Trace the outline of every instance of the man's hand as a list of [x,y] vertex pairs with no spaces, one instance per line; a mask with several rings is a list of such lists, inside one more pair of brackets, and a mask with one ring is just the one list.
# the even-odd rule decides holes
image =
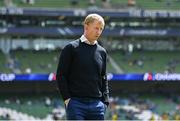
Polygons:
[[70,100],[70,98],[69,98],[64,101],[66,108]]

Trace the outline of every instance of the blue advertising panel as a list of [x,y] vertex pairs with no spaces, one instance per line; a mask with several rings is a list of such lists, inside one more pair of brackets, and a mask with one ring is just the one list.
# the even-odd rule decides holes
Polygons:
[[[174,73],[170,74],[166,73],[148,73],[140,74],[136,73],[122,74],[116,74],[108,73],[107,75],[107,79],[111,81],[180,81],[180,73]],[[55,81],[56,79],[56,74],[52,73],[48,74],[7,74],[1,73],[0,76],[0,81],[4,82],[8,82],[15,81],[15,82],[20,81]]]
[[[53,27],[49,28],[39,27],[9,27],[5,28],[0,28],[0,34],[4,35],[8,34],[9,35],[33,35],[38,36],[42,35],[47,36],[79,36],[82,34],[83,30],[83,28],[81,27]],[[177,36],[175,37],[180,36],[180,29],[178,28],[170,28],[166,29],[156,28],[123,28],[117,27],[119,28],[109,29],[105,29],[103,33],[103,36],[117,36],[121,37],[122,36]]]

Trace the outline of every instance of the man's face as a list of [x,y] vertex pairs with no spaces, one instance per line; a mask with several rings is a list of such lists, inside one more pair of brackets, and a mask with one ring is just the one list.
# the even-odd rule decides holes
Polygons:
[[89,25],[85,25],[85,35],[88,40],[92,42],[98,39],[100,36],[104,28],[104,26],[103,22],[99,20],[96,20],[92,23],[87,24]]

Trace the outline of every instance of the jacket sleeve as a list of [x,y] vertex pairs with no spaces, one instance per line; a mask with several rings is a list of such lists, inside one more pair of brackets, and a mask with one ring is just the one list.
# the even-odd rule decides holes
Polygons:
[[59,58],[59,61],[57,69],[56,76],[58,87],[58,88],[63,99],[64,100],[65,100],[71,97],[69,93],[68,86],[68,75],[70,70],[70,66],[72,61],[72,46],[73,45],[69,44],[65,46],[62,51]]
[[102,72],[102,91],[103,97],[101,98],[103,98],[102,100],[108,107],[109,103],[109,90],[107,77],[106,72],[107,56],[107,55],[105,52],[104,60],[104,64]]

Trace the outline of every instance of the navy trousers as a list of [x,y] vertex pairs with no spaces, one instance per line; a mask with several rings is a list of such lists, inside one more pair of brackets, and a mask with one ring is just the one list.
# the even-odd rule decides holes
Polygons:
[[67,120],[104,120],[104,119],[106,108],[105,104],[100,100],[99,99],[83,98],[71,98],[66,108],[66,114]]

